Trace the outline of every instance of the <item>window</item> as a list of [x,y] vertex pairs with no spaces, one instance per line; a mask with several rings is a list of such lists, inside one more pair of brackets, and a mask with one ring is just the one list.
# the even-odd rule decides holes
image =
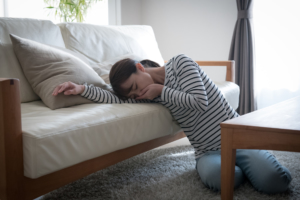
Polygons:
[[253,7],[253,18],[256,65],[256,78],[255,83],[257,90],[257,101],[258,109],[260,109],[300,95],[300,63],[299,59],[300,55],[300,22],[299,24],[300,14],[299,10],[300,4],[300,0],[259,0],[254,2]]
[[[56,18],[54,15],[55,11],[50,11],[50,9],[44,8],[48,6],[43,0],[0,0],[1,5],[0,10],[2,7],[2,12],[0,12],[1,16],[9,17],[22,18],[31,18],[49,20],[56,24],[61,22],[58,16]],[[103,0],[96,3],[87,10],[87,15],[83,18],[85,19],[84,23],[89,23],[99,25],[108,25],[108,0]]]

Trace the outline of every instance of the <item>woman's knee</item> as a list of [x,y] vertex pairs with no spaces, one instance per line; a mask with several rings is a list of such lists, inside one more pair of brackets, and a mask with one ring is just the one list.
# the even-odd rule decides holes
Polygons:
[[287,190],[288,186],[292,179],[290,171],[279,163],[275,157],[266,150],[237,150],[237,164],[244,172],[256,190],[266,193],[271,194],[283,192]]
[[221,173],[220,165],[214,158],[208,159],[210,158],[201,158],[198,162],[197,166],[197,170],[203,184],[210,189],[214,190],[215,191],[220,191],[220,175],[221,177],[220,171]]
[[263,192],[269,194],[273,194],[285,192],[287,190],[290,183],[292,179],[291,174],[289,170],[283,166],[279,164],[274,170],[270,170],[265,172],[261,177],[260,175],[260,180],[257,180],[254,186],[258,191]]
[[[221,191],[221,162],[220,155],[216,154],[212,154],[206,156],[199,159],[197,165],[197,170],[202,182],[203,182],[205,186],[213,190],[214,191]],[[235,166],[235,177],[234,188],[236,188],[244,182],[245,178],[245,176],[242,171],[238,166]]]

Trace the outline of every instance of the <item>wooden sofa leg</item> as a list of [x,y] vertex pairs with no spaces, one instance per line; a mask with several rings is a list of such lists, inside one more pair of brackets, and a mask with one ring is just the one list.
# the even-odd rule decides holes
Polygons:
[[0,200],[20,200],[24,198],[23,183],[24,172],[23,167],[23,148],[22,139],[21,116],[20,91],[19,88],[20,84],[19,79],[0,78]]

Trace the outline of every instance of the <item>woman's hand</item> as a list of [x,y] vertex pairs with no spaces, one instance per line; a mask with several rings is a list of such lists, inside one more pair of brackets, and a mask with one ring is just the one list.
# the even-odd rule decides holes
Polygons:
[[65,82],[57,86],[54,90],[52,94],[54,96],[55,96],[59,93],[64,92],[64,95],[68,95],[72,94],[75,95],[80,94],[84,91],[85,87],[84,85],[79,85],[69,81],[67,82]]
[[152,100],[161,94],[162,90],[164,86],[165,85],[157,84],[151,84],[149,85],[143,89],[141,91],[139,95],[139,97],[135,98],[135,100],[142,99],[148,99]]

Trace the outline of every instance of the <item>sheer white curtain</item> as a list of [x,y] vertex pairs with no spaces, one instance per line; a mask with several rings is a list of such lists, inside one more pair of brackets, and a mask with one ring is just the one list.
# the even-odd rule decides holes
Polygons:
[[281,102],[300,95],[300,14],[299,10],[300,4],[300,0],[258,0],[254,2],[253,12],[255,47],[256,52],[255,57],[256,63],[256,67],[255,71],[257,79],[255,81],[257,92],[257,105],[259,109]]
[[[0,0],[0,4],[1,4],[0,8],[1,12],[0,13],[0,17],[4,17],[27,18],[31,18],[49,20],[56,24],[61,22],[59,18],[54,16],[55,11],[53,9],[52,13],[49,9],[45,9],[48,5],[42,0]],[[87,23],[99,25],[108,25],[108,0],[103,0],[96,3],[90,8],[87,11],[87,15],[86,15],[84,23]],[[49,11],[51,12],[48,17]]]

